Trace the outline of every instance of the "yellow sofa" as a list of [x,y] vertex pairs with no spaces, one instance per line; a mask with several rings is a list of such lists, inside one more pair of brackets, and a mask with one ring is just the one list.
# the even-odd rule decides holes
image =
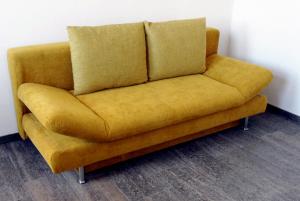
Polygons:
[[219,38],[219,30],[212,28],[206,28],[206,69],[204,73],[152,81],[132,86],[104,90],[90,94],[76,95],[72,94],[73,86],[72,68],[69,44],[65,42],[61,43],[23,47],[9,49],[8,56],[19,134],[24,140],[29,138],[40,152],[54,173],[58,173],[69,170],[78,169],[80,183],[84,183],[84,171],[90,171],[167,147],[238,125],[239,120],[265,111],[267,103],[266,97],[258,94],[272,80],[272,73],[267,69],[217,54]]

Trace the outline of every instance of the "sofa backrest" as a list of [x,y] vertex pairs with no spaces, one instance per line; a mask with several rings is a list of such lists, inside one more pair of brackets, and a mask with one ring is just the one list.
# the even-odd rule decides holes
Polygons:
[[[16,113],[19,133],[23,139],[27,138],[22,127],[22,116],[27,110],[23,103],[18,100],[17,92],[18,87],[23,83],[38,83],[61,88],[68,90],[73,90],[73,84],[72,69],[70,51],[68,42],[58,43],[14,48],[8,49],[8,62],[12,85]],[[216,54],[218,50],[219,38],[219,30],[212,28],[207,28],[206,35],[206,55],[207,57],[213,54]]]

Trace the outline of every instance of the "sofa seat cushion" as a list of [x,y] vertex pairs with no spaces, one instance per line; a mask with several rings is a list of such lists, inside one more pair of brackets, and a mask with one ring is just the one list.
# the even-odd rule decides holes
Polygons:
[[207,58],[207,71],[203,74],[209,77],[220,82],[236,88],[238,89],[240,93],[244,96],[246,102],[255,96],[272,81],[272,72],[265,68],[252,64],[231,58],[218,55],[213,55]]
[[106,130],[104,121],[96,114],[82,103],[68,91],[61,89],[45,85],[32,83],[25,83],[20,86],[18,90],[18,97],[28,108],[32,112],[42,125],[51,130],[60,133],[81,138],[84,138],[92,140],[106,140]]
[[107,90],[84,95],[76,96],[79,100],[90,108],[105,121],[107,129],[107,140],[115,140],[120,139],[182,122],[206,115],[221,111],[242,105],[245,102],[243,97],[236,88],[226,85],[202,75],[198,74],[150,82],[144,84],[128,87]]

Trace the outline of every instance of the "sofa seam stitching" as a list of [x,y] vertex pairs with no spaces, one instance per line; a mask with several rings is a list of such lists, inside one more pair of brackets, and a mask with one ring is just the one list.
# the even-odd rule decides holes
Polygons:
[[231,87],[237,90],[244,100],[244,104],[246,101],[247,103],[245,95],[243,95],[243,93],[236,87],[226,83],[218,80],[209,76],[204,73],[203,75],[211,79],[220,83]]
[[91,108],[86,104],[80,100],[80,99],[73,95],[74,99],[75,97],[79,102],[85,106],[91,111],[104,122],[105,129],[106,135],[107,138],[109,138],[110,134],[109,136],[110,132],[110,128],[107,122],[102,116],[97,113]]

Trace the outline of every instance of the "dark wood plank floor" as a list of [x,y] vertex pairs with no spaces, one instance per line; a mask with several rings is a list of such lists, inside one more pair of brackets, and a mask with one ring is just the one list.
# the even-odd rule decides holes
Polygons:
[[295,201],[300,200],[300,124],[279,115],[269,112],[250,119],[250,131],[244,132],[241,127],[231,129],[168,149],[133,160],[87,175],[88,184],[80,185],[76,182],[77,177],[73,171],[57,175],[52,174],[41,156],[29,141],[24,142],[20,141],[0,145],[0,201],[21,200],[56,200],[81,201],[98,200],[112,201],[135,200],[140,201],[144,200],[151,201],[170,200],[174,201],[213,200],[221,201],[240,200],[248,200]]

